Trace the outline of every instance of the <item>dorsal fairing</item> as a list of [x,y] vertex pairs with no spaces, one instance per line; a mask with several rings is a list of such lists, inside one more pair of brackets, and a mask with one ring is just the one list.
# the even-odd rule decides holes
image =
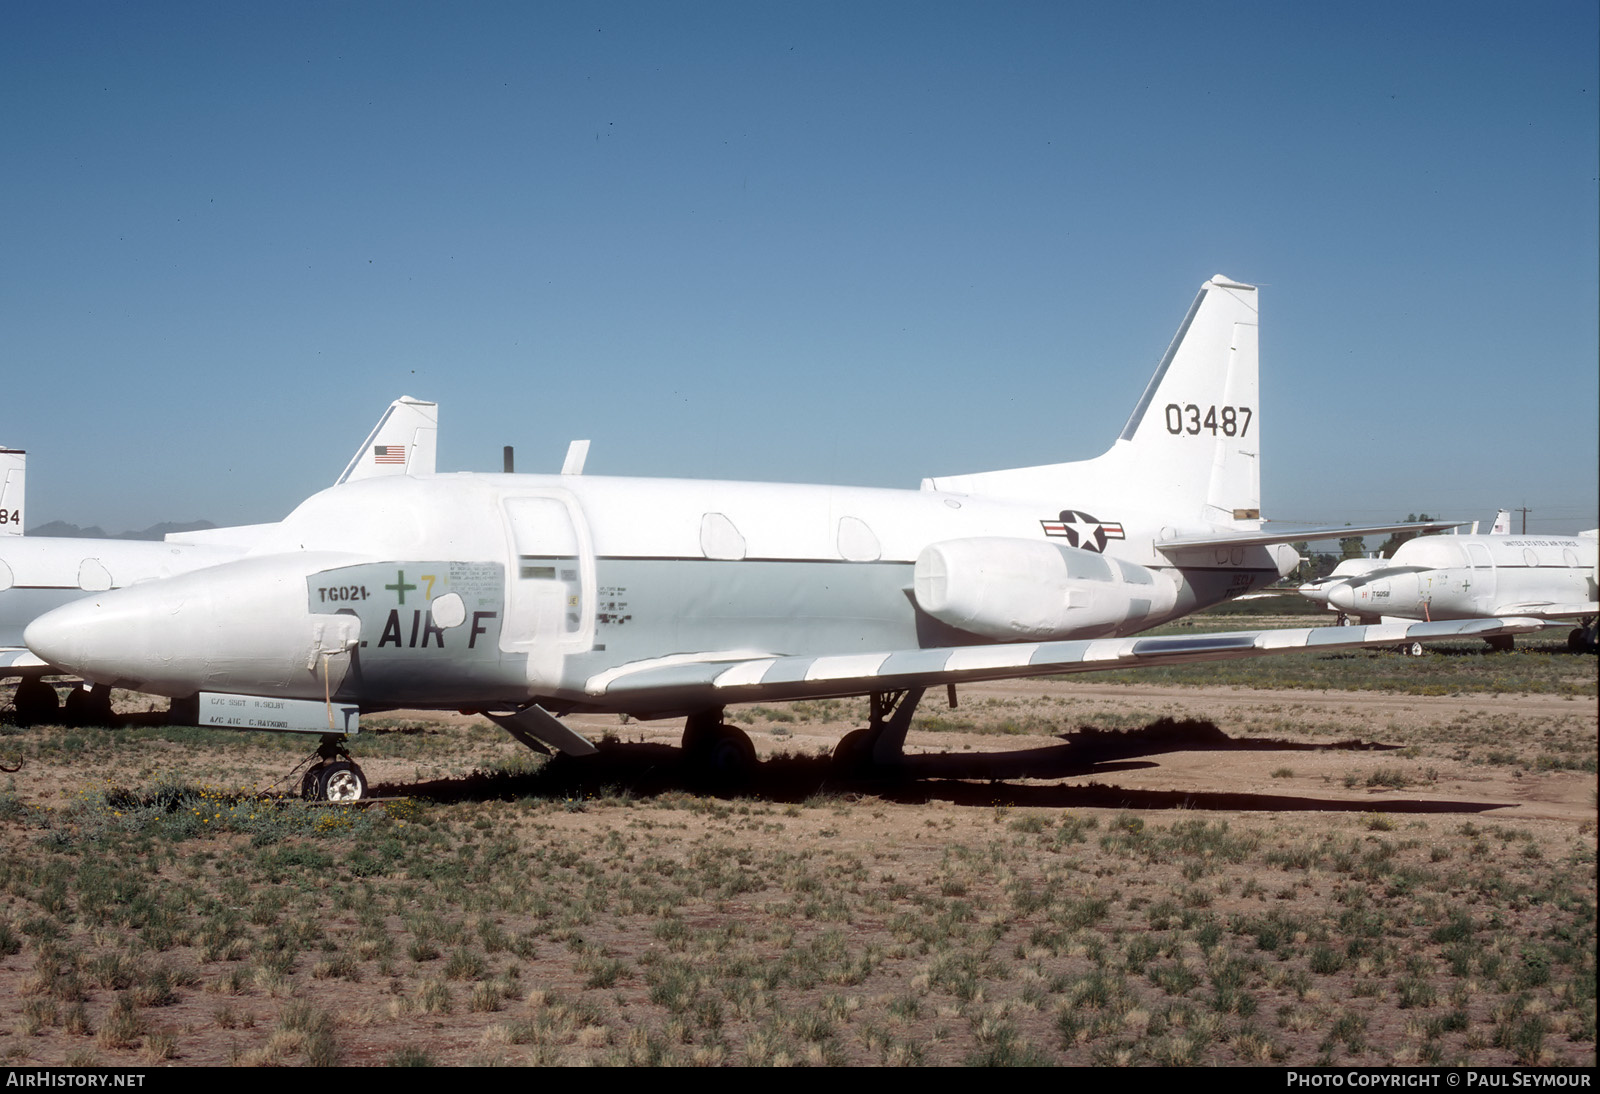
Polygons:
[[461,475],[414,478],[402,475],[354,482],[328,488],[307,499],[261,539],[250,551],[253,556],[309,549],[339,550],[372,557],[453,558],[469,561],[502,560],[507,548],[494,488],[477,476]]

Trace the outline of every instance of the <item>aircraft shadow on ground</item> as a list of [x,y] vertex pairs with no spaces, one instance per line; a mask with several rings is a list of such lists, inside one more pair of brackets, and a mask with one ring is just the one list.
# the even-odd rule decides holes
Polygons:
[[721,787],[685,763],[680,749],[669,744],[602,742],[599,755],[576,759],[559,756],[537,772],[526,774],[487,773],[399,786],[373,787],[376,794],[396,793],[442,801],[544,798],[580,805],[585,800],[610,797],[652,798],[674,793],[711,794],[722,797],[797,804],[820,795],[867,794],[910,805],[942,800],[956,805],[1073,808],[1183,809],[1230,811],[1319,811],[1413,813],[1477,813],[1503,807],[1504,803],[1408,799],[1386,795],[1380,802],[1283,794],[1129,789],[1099,782],[1047,785],[1011,783],[1004,780],[1100,776],[1160,766],[1144,757],[1180,751],[1387,751],[1400,747],[1353,740],[1318,744],[1263,738],[1229,738],[1211,721],[1162,719],[1138,730],[1122,732],[1085,727],[1058,745],[996,753],[949,753],[909,756],[901,769],[851,776],[827,756],[778,754],[762,762],[735,788]]

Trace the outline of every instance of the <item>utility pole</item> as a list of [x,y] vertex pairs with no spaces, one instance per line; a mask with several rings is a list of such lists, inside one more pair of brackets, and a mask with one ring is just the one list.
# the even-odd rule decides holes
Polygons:
[[1527,535],[1527,514],[1531,511],[1528,507],[1523,507],[1514,511],[1522,513],[1521,530],[1521,535]]

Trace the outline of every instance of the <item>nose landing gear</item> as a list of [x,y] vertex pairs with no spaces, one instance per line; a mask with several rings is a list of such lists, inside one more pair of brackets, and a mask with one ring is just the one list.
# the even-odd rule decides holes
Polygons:
[[318,761],[305,772],[301,782],[300,793],[304,801],[352,802],[364,799],[368,792],[368,784],[364,774],[344,747],[342,736],[325,736],[316,754]]

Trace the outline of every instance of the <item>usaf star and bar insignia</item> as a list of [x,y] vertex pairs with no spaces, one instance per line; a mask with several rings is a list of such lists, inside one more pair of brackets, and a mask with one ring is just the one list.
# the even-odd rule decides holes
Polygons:
[[1084,512],[1067,509],[1061,511],[1056,520],[1040,520],[1046,536],[1066,539],[1071,547],[1102,553],[1109,540],[1121,540],[1125,538],[1123,527],[1120,522],[1104,522]]

